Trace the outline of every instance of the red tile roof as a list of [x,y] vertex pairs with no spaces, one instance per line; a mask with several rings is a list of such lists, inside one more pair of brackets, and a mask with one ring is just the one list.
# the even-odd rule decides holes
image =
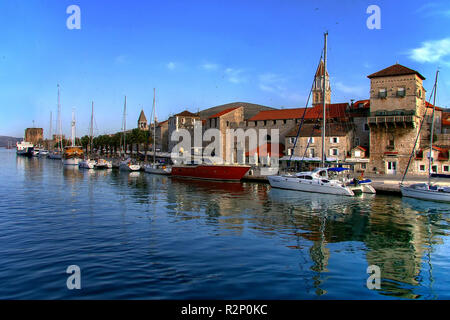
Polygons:
[[198,115],[190,112],[186,110],[182,112],[175,115],[176,116],[191,117],[199,117]]
[[275,149],[277,153],[275,154],[272,153],[272,145],[271,143],[267,143],[261,146],[260,146],[253,150],[246,152],[246,154],[245,155],[249,157],[255,155],[253,154],[257,153],[259,157],[266,157],[268,153],[270,157],[275,156],[281,157],[284,155],[284,151],[285,147],[284,144],[273,144]]
[[[432,103],[426,101],[426,107],[429,108],[433,108],[433,104],[430,104]],[[435,110],[439,111],[442,111],[443,109],[437,106],[436,105]]]
[[450,112],[443,112],[442,117],[442,126],[450,126]]
[[[260,112],[253,117],[248,120],[250,121],[275,120],[294,119],[298,119],[302,118],[306,108],[295,108],[293,109],[269,110]],[[346,111],[349,103],[337,103],[335,104],[327,104],[326,106],[327,118],[343,118],[348,117]],[[323,114],[323,110],[322,104],[318,104],[313,107],[306,110],[305,119],[321,119]]]
[[411,69],[399,64],[394,64],[394,65],[372,74],[368,76],[366,76],[370,79],[378,77],[395,76],[407,75],[414,74],[418,75],[422,80],[425,80],[425,77],[423,76],[418,72],[412,69]]
[[249,121],[270,120],[274,120],[293,119],[300,118],[304,115],[303,114],[305,108],[297,108],[293,109],[270,110],[261,111],[257,114],[249,119]]
[[362,104],[364,105],[361,107],[365,109],[370,108],[370,100],[368,99],[364,99],[366,100],[359,100],[353,103],[353,104],[352,108],[354,109],[358,109],[360,108],[359,105]]
[[217,118],[230,112],[234,110],[239,108],[240,107],[235,107],[233,108],[229,108],[222,111],[213,115],[209,116],[208,119],[213,118]]
[[354,149],[358,148],[366,152],[367,150],[367,149],[361,146],[357,146],[352,149]]

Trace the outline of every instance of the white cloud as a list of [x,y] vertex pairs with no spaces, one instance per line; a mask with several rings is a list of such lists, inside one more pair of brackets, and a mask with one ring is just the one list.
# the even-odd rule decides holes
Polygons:
[[205,63],[201,65],[201,68],[208,71],[214,71],[218,69],[219,69],[219,65],[214,63]]
[[242,75],[243,71],[242,69],[226,68],[224,71],[225,74],[228,81],[232,83],[237,84],[241,83],[246,82],[246,78]]
[[124,64],[128,63],[128,60],[126,56],[124,55],[118,55],[114,60],[115,64]]
[[423,63],[433,63],[441,61],[444,57],[450,56],[450,38],[443,38],[445,39],[438,40],[426,41],[422,43],[420,47],[410,50],[409,54],[410,58],[416,61]]
[[341,82],[337,82],[336,81],[335,86],[337,90],[346,94],[349,94],[357,96],[362,96],[367,95],[367,90],[369,90],[365,87],[359,86],[345,85],[345,84]]
[[170,70],[174,70],[176,68],[176,64],[174,62],[170,62],[167,64],[167,68]]
[[305,97],[297,93],[286,88],[288,80],[284,77],[280,75],[272,73],[264,73],[259,76],[259,89],[263,91],[278,95],[280,97],[286,100],[297,103],[304,102],[306,101]]

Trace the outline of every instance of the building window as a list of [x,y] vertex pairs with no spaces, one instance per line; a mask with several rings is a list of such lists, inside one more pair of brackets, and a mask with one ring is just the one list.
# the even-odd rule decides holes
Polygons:
[[387,144],[388,149],[393,150],[395,147],[395,143],[394,136],[391,132],[388,136],[388,146]]
[[314,158],[315,156],[315,149],[314,148],[310,148],[309,150],[309,154],[311,158]]
[[287,120],[283,120],[283,124],[286,124],[287,122]]
[[331,138],[330,139],[330,143],[334,144],[339,143],[339,138],[337,137],[333,137]]
[[397,97],[405,97],[406,93],[406,89],[403,87],[401,87],[397,89]]
[[329,154],[335,156],[339,155],[339,150],[337,148],[333,148],[329,150]]
[[287,152],[289,156],[292,155],[293,155],[294,151],[294,149],[293,148],[289,148],[287,151]]
[[438,169],[437,165],[432,165],[432,173],[438,173]]
[[181,118],[181,123],[184,124],[185,122],[185,118]]
[[309,144],[314,144],[314,137],[309,137],[311,138],[307,138],[309,139],[307,140]]
[[378,93],[378,97],[381,98],[386,98],[387,96],[387,92],[386,88],[382,88],[384,89],[379,89]]
[[296,139],[295,137],[291,137],[289,140],[291,144],[294,144]]
[[360,144],[360,139],[361,138],[357,137],[356,136],[355,141],[356,146],[359,146]]
[[419,172],[425,172],[425,165],[419,165]]
[[359,150],[355,150],[355,154],[354,152],[355,156],[356,157],[361,157],[361,151]]
[[226,125],[228,128],[229,125],[229,121],[226,121]]
[[273,125],[276,125],[276,120],[273,120]]
[[268,125],[267,124],[267,120],[264,120],[264,126]]
[[361,169],[364,169],[365,171],[366,167],[366,163],[361,163]]
[[446,173],[450,172],[450,166],[448,165],[443,165],[442,171]]
[[366,132],[370,130],[370,128],[368,124],[366,122],[364,125],[364,131],[366,131]]

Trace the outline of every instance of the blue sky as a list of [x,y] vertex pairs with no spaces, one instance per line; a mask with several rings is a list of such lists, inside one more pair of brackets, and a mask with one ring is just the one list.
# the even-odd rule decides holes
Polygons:
[[[154,87],[157,93],[157,120],[164,120],[170,115],[186,109],[193,111],[230,102],[245,101],[280,108],[304,107],[323,44],[323,32],[329,30],[328,69],[331,77],[332,102],[343,102],[368,97],[369,85],[367,75],[398,62],[419,71],[426,77],[425,88],[431,92],[436,67],[441,69],[438,105],[450,107],[450,5],[447,0],[427,2],[417,0],[409,1],[342,0],[294,1],[242,0],[235,1],[201,0],[166,1],[48,0],[1,0],[0,8],[0,135],[22,136],[25,128],[34,124],[48,133],[50,110],[56,120],[57,83],[61,86],[63,132],[69,135],[71,112],[75,108],[78,136],[88,133],[91,100],[95,103],[96,134],[117,132],[121,127],[124,96],[127,95],[127,128],[134,128],[141,108],[150,116]],[[73,3],[81,8],[81,30],[69,30],[66,26],[66,8]],[[371,30],[366,27],[367,6],[377,4],[381,10],[381,30]]]

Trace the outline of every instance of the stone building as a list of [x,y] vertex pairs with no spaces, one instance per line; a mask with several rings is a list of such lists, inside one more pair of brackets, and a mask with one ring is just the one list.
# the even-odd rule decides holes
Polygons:
[[173,132],[177,131],[181,129],[189,130],[193,141],[194,127],[200,120],[201,122],[199,115],[190,112],[186,110],[170,117],[169,116],[168,123],[168,152],[171,152],[174,146],[175,146],[179,143],[176,141],[172,141],[171,139]]
[[137,128],[141,129],[146,131],[150,129],[149,128],[147,120],[143,110],[141,110],[140,116],[139,116],[137,125],[138,124]]
[[166,121],[160,122],[158,123],[156,127],[156,136],[155,141],[156,149],[161,151],[162,152],[168,152],[168,120],[164,120]]
[[[431,172],[433,173],[446,174],[450,174],[449,148],[441,148],[433,145],[433,149],[431,155],[432,159]],[[415,155],[415,159],[414,168],[419,174],[424,174],[424,175],[429,173],[429,161],[428,157],[430,153],[430,146],[418,150]]]
[[[425,101],[425,90],[423,86],[424,77],[420,73],[399,64],[396,64],[368,76],[371,82],[370,87],[370,115],[368,122],[370,129],[370,161],[369,172],[385,174],[402,174],[405,170],[416,140],[421,121],[425,113],[426,106]],[[409,173],[417,173],[413,165]]]
[[[318,164],[322,158],[322,132],[320,123],[307,123],[302,125],[300,132],[298,126],[289,132],[285,137],[286,155],[282,160],[284,161],[291,160],[296,162],[299,161]],[[353,123],[331,123],[327,124],[325,132],[325,143],[326,161],[333,162],[344,162],[352,150],[353,144]],[[298,134],[297,141],[295,140]]]
[[32,143],[34,145],[38,145],[42,144],[43,140],[43,128],[28,128],[25,130],[25,134],[24,141]]
[[[313,96],[312,105],[314,106],[318,104],[322,104],[323,106],[323,88],[324,66],[324,62],[325,61],[321,60],[315,74],[313,87],[312,92],[312,98]],[[326,105],[331,103],[331,90],[328,71],[327,70],[325,71],[326,77],[325,103]]]
[[[237,155],[234,150],[235,146],[233,142],[227,143],[227,129],[231,129],[232,124],[242,123],[244,120],[244,107],[236,107],[232,108],[226,109],[218,113],[212,115],[208,117],[205,122],[205,130],[211,129],[211,128],[220,130],[221,135],[222,151],[222,157],[226,163],[227,157],[227,152],[233,152],[230,156],[229,162],[235,162],[237,159]],[[208,144],[206,141],[204,147]]]

